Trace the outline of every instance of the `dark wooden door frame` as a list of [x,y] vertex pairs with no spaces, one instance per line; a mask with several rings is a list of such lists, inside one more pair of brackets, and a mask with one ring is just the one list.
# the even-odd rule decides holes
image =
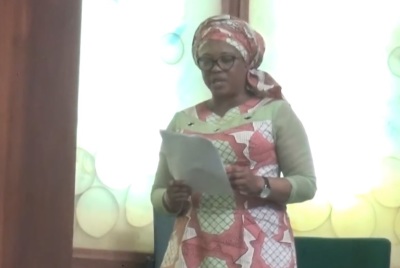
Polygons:
[[72,250],[76,138],[78,75],[80,39],[81,0],[0,0],[0,268],[71,268]]

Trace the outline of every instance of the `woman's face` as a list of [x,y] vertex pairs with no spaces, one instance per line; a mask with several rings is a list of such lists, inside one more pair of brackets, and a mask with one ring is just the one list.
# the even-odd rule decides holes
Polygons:
[[223,41],[219,41],[209,40],[198,49],[198,57],[197,64],[201,70],[204,81],[214,97],[235,97],[242,94],[246,94],[245,88],[247,72],[247,66],[242,57],[237,49]]

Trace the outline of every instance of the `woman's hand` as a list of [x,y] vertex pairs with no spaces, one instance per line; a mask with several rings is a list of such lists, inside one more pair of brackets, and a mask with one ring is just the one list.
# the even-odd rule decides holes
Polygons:
[[230,181],[231,185],[233,189],[245,194],[254,195],[259,194],[263,188],[265,183],[263,178],[252,174],[251,170],[247,167],[235,166],[229,166],[225,168]]
[[168,186],[164,195],[164,202],[168,210],[172,213],[177,213],[181,214],[182,213],[185,208],[185,211],[188,207],[187,205],[189,197],[191,196],[192,191],[190,187],[186,185],[181,181],[176,181],[174,180],[170,182],[169,186]]

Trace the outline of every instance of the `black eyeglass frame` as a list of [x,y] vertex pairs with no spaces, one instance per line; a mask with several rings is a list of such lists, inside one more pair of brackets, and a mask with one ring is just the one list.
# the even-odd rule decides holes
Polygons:
[[[203,56],[205,57],[199,57],[197,60],[197,66],[203,71],[211,71],[216,65],[223,71],[229,71],[233,66],[236,60],[240,59],[241,58],[234,55],[222,55],[216,59],[213,59],[209,57]],[[202,64],[205,60],[208,64],[206,68],[204,64]],[[223,59],[228,59],[228,62],[223,63]]]

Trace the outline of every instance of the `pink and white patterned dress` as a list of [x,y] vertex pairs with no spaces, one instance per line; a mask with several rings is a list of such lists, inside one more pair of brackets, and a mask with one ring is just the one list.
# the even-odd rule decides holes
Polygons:
[[[273,204],[259,198],[246,196],[236,193],[234,197],[194,193],[191,198],[191,207],[186,215],[177,218],[161,268],[184,268],[216,268],[220,267],[239,268],[293,268],[297,267],[293,235],[285,206],[280,206]],[[210,140],[218,150],[224,163],[245,166],[249,166],[256,175],[274,177],[279,177],[281,169],[278,160],[275,141],[277,135],[273,120],[281,106],[285,106],[286,101],[269,99],[259,100],[251,99],[243,104],[230,110],[222,117],[211,112],[204,102],[176,114],[172,126],[174,131],[199,134]]]

